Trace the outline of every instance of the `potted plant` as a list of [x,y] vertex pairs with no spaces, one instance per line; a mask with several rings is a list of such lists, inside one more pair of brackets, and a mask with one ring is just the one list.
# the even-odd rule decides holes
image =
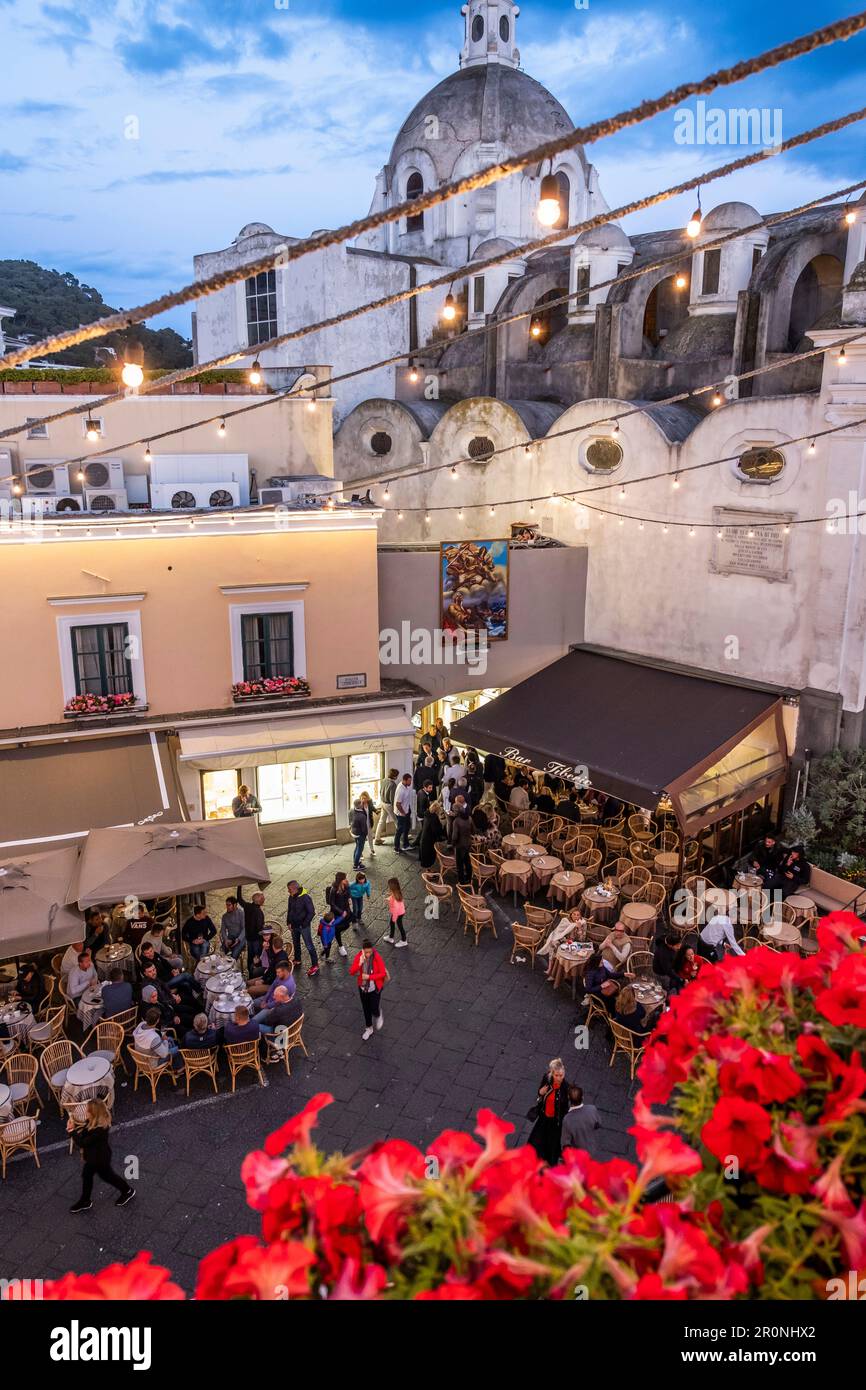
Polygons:
[[232,688],[232,697],[235,704],[272,698],[307,698],[311,693],[309,683],[301,677],[293,677],[264,678],[235,683]]
[[137,703],[137,698],[133,692],[115,695],[99,695],[85,694],[76,696],[67,701],[64,707],[64,718],[73,719],[111,715],[140,710],[147,707]]

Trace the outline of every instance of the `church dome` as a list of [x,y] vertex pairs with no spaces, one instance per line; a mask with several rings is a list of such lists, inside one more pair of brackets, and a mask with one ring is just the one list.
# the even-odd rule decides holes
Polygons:
[[710,232],[717,233],[743,229],[763,221],[760,214],[753,206],[737,201],[729,201],[716,206],[704,216],[701,228],[701,235]]
[[597,227],[588,229],[580,234],[575,241],[575,246],[606,251],[627,250],[632,252],[634,248],[627,234],[615,223],[607,223]]
[[[574,130],[574,125],[563,106],[549,91],[523,71],[500,62],[463,67],[443,80],[418,103],[404,123],[394,143],[389,162],[393,169],[408,152],[420,149],[432,158],[439,183],[450,180],[457,158],[471,145],[481,143],[503,147],[511,154],[520,154],[536,145]],[[435,128],[438,123],[438,138],[430,138],[431,125]],[[583,150],[577,151],[583,161]]]

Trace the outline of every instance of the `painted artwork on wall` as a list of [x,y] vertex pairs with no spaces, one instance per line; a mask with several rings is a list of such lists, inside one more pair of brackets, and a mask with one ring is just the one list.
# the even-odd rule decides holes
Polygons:
[[485,633],[487,642],[507,639],[508,617],[508,542],[503,539],[442,542],[440,564],[441,586],[441,624],[444,631]]

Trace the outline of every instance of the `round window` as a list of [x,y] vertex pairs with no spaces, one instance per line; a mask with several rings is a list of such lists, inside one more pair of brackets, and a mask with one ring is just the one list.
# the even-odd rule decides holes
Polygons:
[[488,437],[476,436],[470,441],[467,452],[470,459],[483,462],[492,458],[495,452],[495,447],[493,443]]
[[373,435],[370,441],[370,445],[372,452],[378,456],[383,457],[390,453],[392,446],[392,438],[386,431],[377,431]]
[[484,19],[480,16],[476,16],[473,21],[471,33],[472,41],[477,42],[483,38],[484,32]]
[[621,464],[623,457],[623,451],[620,445],[614,440],[606,438],[600,438],[592,441],[586,448],[585,457],[586,465],[592,472],[607,473],[612,472]]
[[767,483],[772,482],[779,478],[785,467],[785,456],[777,449],[755,447],[746,451],[739,459],[737,469],[742,476],[750,481]]
[[510,35],[510,26],[508,18],[505,16],[500,17],[499,27],[500,37],[503,43],[508,43]]

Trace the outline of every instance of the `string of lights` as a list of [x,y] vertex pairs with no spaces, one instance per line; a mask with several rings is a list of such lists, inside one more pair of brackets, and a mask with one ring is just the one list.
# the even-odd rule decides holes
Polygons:
[[[279,265],[284,267],[311,253],[337,246],[411,214],[423,212],[455,197],[490,185],[580,145],[589,144],[645,121],[694,97],[736,83],[817,49],[848,38],[866,28],[866,12],[856,13],[693,82],[685,83],[635,107],[543,143],[518,156],[498,162],[389,208],[381,209],[347,225],[296,241],[240,268],[229,269],[166,294],[133,309],[121,311],[8,353],[6,366],[12,366],[95,339],[222,290],[243,279]],[[774,147],[760,156],[773,158],[779,151]]]
[[[866,184],[866,179],[858,181],[781,212],[769,215],[758,222],[702,243],[701,252],[720,248],[730,242],[801,215],[837,198],[848,197]],[[635,280],[658,269],[681,264],[691,251],[685,246],[682,251],[619,272],[616,276],[570,292],[545,303],[543,312],[588,297],[592,293]],[[175,384],[249,356],[249,345],[222,357],[176,370],[150,382],[144,382],[134,395],[163,392]],[[330,378],[328,387],[375,370],[408,361],[416,371],[415,358],[428,355],[446,347],[455,340],[451,335],[429,341],[422,349],[412,349]],[[39,424],[47,425],[78,415],[90,416],[106,407],[129,400],[128,391],[120,391],[40,417]],[[535,316],[540,311],[535,307],[498,317],[493,314],[487,323],[464,331],[461,342],[472,336],[489,334],[509,325]],[[256,351],[263,352],[282,345],[291,339],[315,332],[341,321],[322,321],[271,339],[259,345]],[[422,291],[416,287],[351,311],[355,315],[381,307],[388,307]],[[13,437],[31,428],[31,419],[0,430],[0,439]],[[848,208],[844,216],[848,226],[857,218],[856,210]],[[478,269],[470,263],[457,272],[458,276]],[[71,466],[81,461],[77,458],[65,461]],[[683,275],[683,284],[676,286],[684,290],[687,281]],[[100,456],[93,452],[81,459]],[[718,175],[705,175],[707,182]]]

